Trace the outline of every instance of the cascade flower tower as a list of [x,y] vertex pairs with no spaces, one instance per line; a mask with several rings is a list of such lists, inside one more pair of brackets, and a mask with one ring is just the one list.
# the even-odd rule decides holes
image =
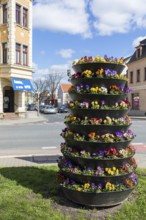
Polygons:
[[130,104],[127,98],[127,94],[131,90],[128,88],[127,77],[121,73],[125,67],[122,57],[121,59],[110,58],[106,56],[103,58],[96,56],[95,58],[89,57],[84,57],[73,63],[74,74],[69,76],[72,86],[69,92],[72,100],[69,104],[69,110],[70,114],[65,117],[65,123],[66,127],[61,134],[65,141],[65,142],[61,144],[61,151],[63,155],[59,158],[58,165],[59,166],[58,179],[61,188],[68,199],[76,203],[87,206],[106,207],[119,204],[126,200],[137,184],[137,178],[135,172],[137,166],[134,158],[135,150],[131,143],[135,135],[133,133],[130,129],[131,121],[127,114],[130,108]]

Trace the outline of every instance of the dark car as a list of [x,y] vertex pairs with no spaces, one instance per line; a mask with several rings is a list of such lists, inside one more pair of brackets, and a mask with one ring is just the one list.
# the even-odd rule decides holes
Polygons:
[[26,108],[28,112],[29,111],[35,111],[36,109],[35,110],[35,105],[33,104],[28,104]]
[[67,113],[68,111],[68,107],[65,105],[61,105],[58,109],[58,113]]
[[39,111],[42,113],[44,113],[44,110],[46,106],[45,105],[41,105],[43,106],[40,106]]

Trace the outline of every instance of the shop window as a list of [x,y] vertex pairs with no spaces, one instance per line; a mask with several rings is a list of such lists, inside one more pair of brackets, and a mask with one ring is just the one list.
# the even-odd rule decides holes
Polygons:
[[21,45],[17,43],[16,44],[16,64],[21,64]]
[[140,98],[139,97],[139,93],[133,93],[132,96],[132,109],[135,110],[139,110],[139,104]]
[[28,47],[23,45],[23,65],[28,65]]
[[3,43],[2,45],[2,49],[3,57],[2,55],[3,58],[2,64],[3,62],[3,64],[7,64],[7,43]]
[[131,70],[130,75],[130,83],[133,83],[133,72]]
[[20,25],[21,23],[21,6],[17,4],[16,5],[16,23]]
[[23,9],[23,26],[27,28],[28,26],[28,9],[24,8]]
[[3,24],[7,23],[7,4],[4,4],[3,7]]
[[137,82],[140,82],[140,70],[138,68],[137,73]]

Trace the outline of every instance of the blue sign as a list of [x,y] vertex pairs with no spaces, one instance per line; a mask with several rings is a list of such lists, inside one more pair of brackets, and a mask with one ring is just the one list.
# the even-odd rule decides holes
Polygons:
[[12,83],[14,91],[15,90],[19,90],[28,91],[31,90],[29,91],[33,90],[32,84],[31,84],[30,80],[26,79],[12,78]]

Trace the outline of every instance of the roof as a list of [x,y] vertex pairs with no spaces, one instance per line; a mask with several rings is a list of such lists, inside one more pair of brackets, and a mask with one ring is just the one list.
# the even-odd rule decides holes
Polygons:
[[[128,63],[132,63],[133,62],[141,59],[146,58],[146,39],[143,40],[139,42],[141,43],[137,46],[135,51],[131,57]],[[137,58],[136,55],[136,50],[139,48],[142,47],[142,52],[141,56]]]
[[71,87],[73,85],[69,84],[62,84],[60,85],[63,92],[68,92],[68,91]]
[[124,58],[124,62],[126,65],[129,61],[131,57],[132,56],[128,56]]
[[140,40],[140,44],[146,44],[146,39],[145,39],[141,41]]

